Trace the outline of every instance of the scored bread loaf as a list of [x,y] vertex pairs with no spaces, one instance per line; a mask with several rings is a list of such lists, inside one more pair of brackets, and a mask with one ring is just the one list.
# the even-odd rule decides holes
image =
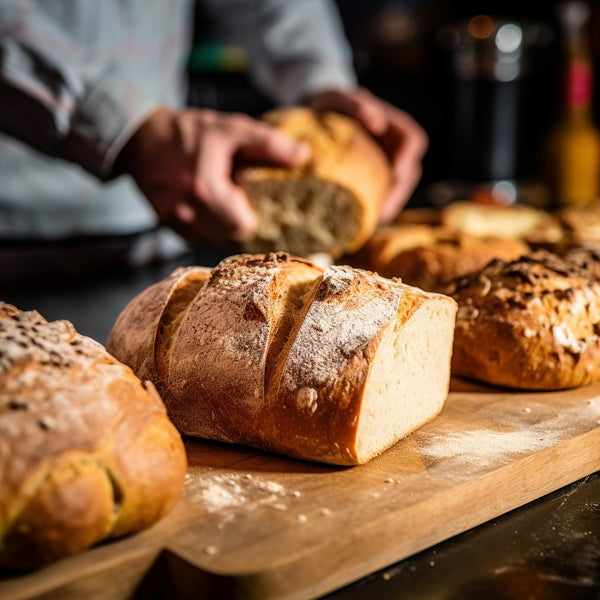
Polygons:
[[[324,271],[305,260],[283,253],[233,256],[220,263],[186,309],[177,329],[161,330],[149,322],[149,329],[172,340],[157,343],[170,349],[159,364],[154,356],[157,379],[168,382],[162,394],[171,419],[183,433],[256,447],[304,459],[346,465],[363,464],[439,413],[448,392],[450,359],[456,304],[450,297],[422,291],[359,269],[331,266]],[[150,298],[133,298],[109,336],[108,346],[116,356],[134,356],[137,350],[135,337],[126,335]],[[163,294],[155,294],[161,308],[150,312],[171,311]],[[131,364],[142,364],[153,355],[140,345],[142,355]]]
[[111,357],[101,345],[77,333],[69,321],[48,322],[35,311],[23,312],[8,304],[0,304],[0,568],[31,568],[75,553],[103,540],[138,531],[151,525],[173,507],[182,487],[186,468],[186,455],[180,435],[168,419],[164,405],[150,382],[142,383],[129,368]]
[[263,119],[287,135],[308,145],[312,152],[312,159],[304,167],[284,168],[279,166],[253,165],[240,166],[234,173],[235,180],[245,191],[258,217],[258,230],[253,238],[243,243],[241,249],[249,253],[284,251],[303,257],[323,252],[337,258],[345,252],[354,252],[365,242],[375,229],[381,207],[389,188],[391,177],[391,167],[383,150],[358,122],[346,116],[331,112],[318,113],[306,108],[293,107],[277,109],[266,113]]
[[552,390],[573,387],[600,381],[600,281],[586,271],[554,254],[539,249],[533,254],[508,262],[498,260],[491,263],[480,271],[453,282],[446,291],[454,297],[459,305],[455,334],[452,361],[453,374],[492,384],[530,390]]
[[529,247],[524,241],[517,239],[485,236],[480,237],[448,229],[444,227],[421,224],[401,224],[380,228],[357,254],[357,260],[367,269],[375,271],[386,278],[399,277],[404,283],[418,287],[427,291],[440,291],[451,280],[479,269],[495,258],[511,260],[529,252]]

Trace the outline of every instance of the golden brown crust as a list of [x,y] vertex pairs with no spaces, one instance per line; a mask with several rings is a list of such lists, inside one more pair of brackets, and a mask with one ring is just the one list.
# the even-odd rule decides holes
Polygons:
[[[351,252],[358,250],[374,231],[381,206],[389,189],[391,178],[391,167],[382,149],[357,121],[343,115],[331,112],[317,113],[307,108],[294,107],[273,110],[264,115],[264,120],[291,137],[302,141],[311,147],[313,156],[308,165],[298,168],[287,168],[264,166],[244,166],[236,171],[235,177],[239,184],[248,190],[253,202],[250,185],[258,182],[283,180],[315,179],[335,185],[351,194],[353,205],[342,214],[332,215],[332,223],[321,222],[325,229],[331,228],[340,220],[348,220],[348,229],[352,231],[352,239],[345,240],[343,246],[339,248],[339,240],[332,239],[329,248],[307,248],[304,256],[314,252],[329,251],[338,258],[344,251]],[[256,248],[251,239],[243,248],[248,252],[255,252]],[[298,253],[296,249],[282,246],[271,250],[286,250]],[[257,200],[253,207],[261,214],[261,203]],[[300,229],[304,226],[297,224]]]
[[600,242],[596,243],[588,243],[580,246],[576,246],[572,248],[564,255],[564,259],[573,263],[587,272],[589,275],[600,279]]
[[155,357],[157,337],[162,324],[165,313],[178,289],[184,287],[187,281],[194,278],[207,278],[209,270],[202,267],[178,267],[166,278],[152,285],[145,289],[127,304],[126,310],[121,312],[107,339],[106,347],[109,352],[119,356],[119,360],[131,367],[140,379],[153,381],[161,390],[162,374],[158,373]]
[[94,341],[78,334],[68,321],[46,322],[37,312],[21,312],[0,302],[0,515],[0,565],[14,568],[33,567],[78,551],[107,538],[134,532],[149,526],[169,510],[179,495],[186,469],[185,451],[179,434],[169,421],[163,404],[150,383],[145,387],[129,368],[118,362]]
[[553,254],[541,250],[511,262],[495,261],[476,274],[454,281],[447,290],[459,303],[452,363],[452,373],[492,384],[524,389],[549,390],[580,386],[600,380],[600,283],[585,271]]
[[455,201],[440,208],[439,224],[453,230],[479,237],[496,237],[520,239],[535,247],[552,247],[563,239],[564,233],[560,221],[552,214],[542,209],[527,205],[521,204],[507,206],[480,204],[469,201]]
[[479,269],[495,258],[511,260],[529,252],[529,246],[524,242],[517,239],[490,237],[479,237],[439,227],[424,225],[407,224],[386,227],[379,229],[358,254],[365,267],[374,271],[385,277],[397,277],[407,284],[429,291],[440,291],[448,281]]
[[557,213],[557,217],[563,226],[565,233],[564,240],[560,248],[565,252],[583,245],[596,244],[600,244],[600,203],[595,203],[584,207],[570,207],[561,209]]
[[318,280],[322,273],[321,269],[302,259],[283,253],[272,253],[265,255],[235,255],[224,260],[214,269],[206,286],[189,308],[173,344],[173,350],[169,368],[169,391],[164,398],[172,419],[181,431],[194,435],[264,447],[269,428],[264,407],[266,403],[268,357],[284,313],[290,312],[300,319],[303,307],[288,306],[288,293],[295,271],[306,271],[308,279]]

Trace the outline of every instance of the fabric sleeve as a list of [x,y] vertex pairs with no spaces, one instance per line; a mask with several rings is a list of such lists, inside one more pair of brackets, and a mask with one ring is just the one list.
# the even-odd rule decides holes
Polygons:
[[249,55],[251,73],[258,86],[278,102],[284,104],[292,104],[301,101],[306,95],[326,89],[347,89],[356,87],[356,77],[352,64],[352,53],[344,32],[336,5],[329,0],[207,0],[205,4],[210,16],[215,20],[228,40],[243,47]]
[[136,81],[134,75],[125,75],[114,61],[100,62],[94,61],[70,38],[69,33],[46,15],[39,5],[29,0],[3,0],[0,4],[0,130],[47,154],[73,162],[102,179],[110,178],[114,159],[133,130],[157,105],[156,99],[146,92],[142,82]]

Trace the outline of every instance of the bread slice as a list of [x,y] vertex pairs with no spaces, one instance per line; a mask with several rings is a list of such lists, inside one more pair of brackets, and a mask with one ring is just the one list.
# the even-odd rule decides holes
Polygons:
[[600,281],[589,272],[548,252],[540,250],[511,262],[495,261],[480,271],[452,283],[447,290],[459,303],[452,362],[453,374],[495,385],[532,390],[556,390],[589,384],[600,380]]
[[446,296],[431,294],[361,270],[348,267],[332,267],[327,270],[289,353],[283,370],[276,408],[278,428],[274,436],[279,450],[294,456],[349,466],[366,462],[438,414],[447,396],[449,381],[449,370],[456,303]]
[[296,323],[300,322],[323,271],[309,262],[283,253],[264,255],[236,255],[222,261],[213,271],[208,283],[189,308],[175,337],[169,368],[169,391],[165,399],[170,416],[180,431],[193,435],[263,447],[270,435],[269,411],[265,409],[268,389],[279,370],[278,361],[286,352],[286,346],[293,337]]
[[255,237],[241,245],[244,252],[259,253],[283,250],[302,257],[315,253],[327,253],[337,258],[344,253],[358,250],[375,229],[380,208],[388,191],[391,178],[391,167],[382,149],[357,121],[333,112],[317,113],[307,108],[294,107],[274,110],[264,115],[264,120],[289,136],[305,143],[312,149],[313,157],[309,164],[301,168],[286,168],[262,165],[258,166],[244,165],[237,169],[234,176],[237,182],[246,192],[259,218],[259,226]]

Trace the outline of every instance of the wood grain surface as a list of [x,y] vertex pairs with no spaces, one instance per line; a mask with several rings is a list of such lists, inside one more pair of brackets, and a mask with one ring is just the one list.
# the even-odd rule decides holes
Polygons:
[[549,393],[512,393],[455,381],[441,415],[367,465],[345,468],[313,464],[230,445],[187,439],[189,470],[183,494],[173,511],[153,528],[134,536],[110,542],[27,575],[1,574],[0,596],[3,600],[42,599],[209,598],[313,598],[337,588],[515,508],[600,469],[600,385]]

